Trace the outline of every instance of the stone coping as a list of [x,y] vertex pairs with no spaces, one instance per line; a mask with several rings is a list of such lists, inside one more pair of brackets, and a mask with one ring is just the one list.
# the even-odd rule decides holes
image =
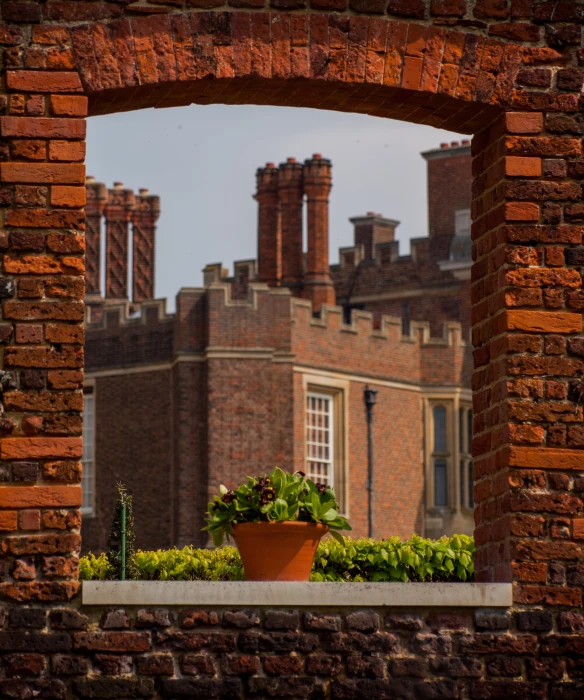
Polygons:
[[358,607],[508,607],[512,605],[512,583],[395,583],[267,582],[147,581],[84,581],[82,589],[82,601],[83,605],[198,606],[254,606],[337,607],[341,606]]

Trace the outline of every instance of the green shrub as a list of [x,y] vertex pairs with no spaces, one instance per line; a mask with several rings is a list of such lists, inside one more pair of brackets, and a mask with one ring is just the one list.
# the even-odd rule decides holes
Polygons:
[[97,557],[91,553],[80,558],[79,569],[79,575],[81,580],[106,580],[114,578],[115,569],[110,563],[106,553],[102,553]]
[[322,581],[467,581],[472,579],[474,568],[474,541],[472,537],[463,535],[456,535],[431,541],[414,535],[411,540],[403,542],[396,537],[381,541],[367,539],[351,540],[347,537],[345,547],[330,540],[321,543],[316,554],[311,580]]
[[[415,536],[411,540],[403,542],[398,538],[379,541],[364,539],[352,540],[346,537],[344,546],[331,538],[319,544],[311,577],[311,581],[472,581],[474,566],[474,539],[463,534],[436,540],[430,540]],[[245,580],[237,548],[227,546],[213,550],[187,548],[139,552],[132,559],[136,578],[144,580]],[[112,572],[105,553],[97,557],[91,554],[81,559],[80,578],[84,580],[103,580],[111,577]]]

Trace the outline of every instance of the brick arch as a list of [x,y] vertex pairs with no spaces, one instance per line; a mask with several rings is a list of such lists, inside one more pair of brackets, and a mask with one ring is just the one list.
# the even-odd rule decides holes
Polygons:
[[387,13],[373,0],[330,0],[340,12],[320,13],[324,0],[307,10],[301,0],[291,12],[233,10],[191,11],[196,0],[163,0],[159,3],[32,1],[3,3],[0,43],[4,48],[0,100],[0,205],[4,227],[0,233],[4,277],[0,285],[3,409],[0,424],[0,522],[5,579],[0,585],[2,596],[18,601],[67,599],[75,595],[79,533],[82,357],[85,116],[151,107],[216,102],[306,106],[366,113],[473,133],[473,312],[476,505],[477,579],[515,581],[516,603],[576,606],[582,603],[583,477],[583,408],[568,398],[571,379],[583,373],[581,265],[584,260],[581,180],[584,176],[580,121],[582,91],[580,5],[517,0],[501,3],[489,0],[388,0]]
[[167,107],[194,103],[261,104],[310,107],[370,114],[376,116],[428,124],[439,128],[474,133],[494,119],[509,102],[523,54],[521,46],[463,32],[376,17],[317,13],[313,14],[221,11],[151,16],[74,26],[69,29],[75,62],[85,92],[89,97],[89,115],[149,107]]

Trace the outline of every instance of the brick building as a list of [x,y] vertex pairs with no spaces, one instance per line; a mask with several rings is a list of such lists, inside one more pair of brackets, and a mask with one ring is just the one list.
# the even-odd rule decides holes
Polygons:
[[[87,551],[104,549],[117,481],[123,481],[134,492],[138,545],[144,548],[206,543],[202,519],[209,499],[221,482],[233,486],[245,476],[278,466],[303,470],[318,480],[332,483],[357,535],[367,535],[367,431],[363,392],[366,385],[378,391],[373,423],[375,537],[410,536],[413,531],[432,535],[473,530],[471,441],[470,248],[471,155],[468,141],[423,153],[428,169],[429,236],[412,239],[410,255],[401,255],[394,235],[399,222],[375,213],[354,217],[354,244],[339,251],[339,264],[329,265],[328,207],[332,179],[330,162],[317,154],[302,164],[294,159],[257,170],[258,259],[236,262],[232,278],[218,263],[204,269],[204,287],[179,290],[175,314],[166,313],[166,300],[154,300],[154,242],[160,201],[143,189],[136,195],[117,182],[111,190],[89,178],[87,182],[87,290],[83,546]],[[101,257],[105,258],[105,294],[101,296]],[[302,250],[305,206],[307,251]],[[131,239],[131,296],[128,283]]]

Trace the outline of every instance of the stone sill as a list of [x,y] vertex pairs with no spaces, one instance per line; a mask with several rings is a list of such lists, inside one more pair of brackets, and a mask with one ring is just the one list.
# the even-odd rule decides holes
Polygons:
[[162,606],[240,606],[348,607],[508,607],[512,605],[512,583],[342,583],[320,582],[257,582],[151,581],[84,581],[82,589],[82,601],[83,605]]

